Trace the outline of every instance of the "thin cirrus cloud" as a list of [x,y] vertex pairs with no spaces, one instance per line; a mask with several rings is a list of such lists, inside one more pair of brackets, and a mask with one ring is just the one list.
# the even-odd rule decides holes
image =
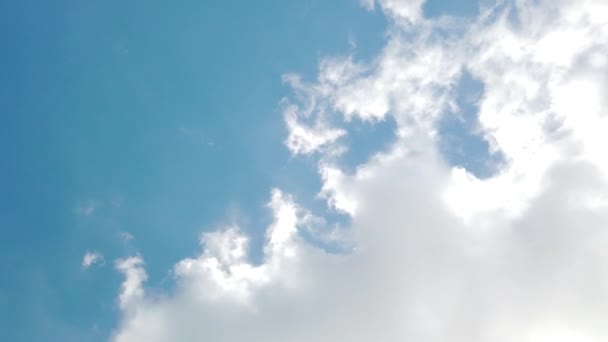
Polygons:
[[[403,341],[506,342],[605,341],[608,337],[608,229],[608,159],[604,150],[608,143],[608,112],[603,94],[608,93],[608,4],[602,0],[536,0],[500,1],[482,6],[478,17],[465,22],[444,17],[432,21],[422,15],[422,1],[383,0],[365,3],[368,10],[382,10],[390,22],[385,46],[370,63],[359,62],[350,57],[325,59],[321,64],[318,80],[307,85],[294,75],[286,77],[299,100],[284,100],[284,115],[289,132],[285,143],[294,155],[308,154],[316,158],[323,185],[319,192],[331,208],[350,216],[349,227],[338,234],[354,245],[350,253],[329,253],[299,236],[300,228],[322,221],[282,190],[273,189],[268,206],[275,219],[268,228],[263,263],[254,264],[247,257],[248,238],[233,226],[201,236],[201,255],[181,260],[174,268],[176,288],[170,295],[146,293],[143,257],[137,256],[116,261],[116,268],[126,276],[119,297],[123,317],[111,340],[118,342],[147,341]],[[449,165],[439,148],[443,139],[437,127],[445,116],[455,112],[456,86],[465,73],[484,85],[477,112],[476,129],[489,147],[489,154],[500,153],[505,162],[489,176],[480,179],[463,167]],[[396,121],[396,139],[388,151],[379,152],[353,172],[344,171],[337,161],[350,120],[390,120]]]
[[76,206],[75,211],[79,216],[84,217],[88,217],[92,215],[98,210],[101,205],[100,201],[99,201],[95,199],[89,199],[85,201],[83,201]]

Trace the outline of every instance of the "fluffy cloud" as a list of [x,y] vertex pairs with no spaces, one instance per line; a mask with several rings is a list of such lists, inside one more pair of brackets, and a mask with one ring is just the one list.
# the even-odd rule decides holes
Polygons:
[[[360,63],[348,57],[328,59],[321,64],[318,81],[307,85],[294,75],[286,78],[294,89],[294,99],[285,101],[285,118],[289,133],[287,145],[294,154],[316,154],[323,186],[320,192],[330,207],[350,216],[350,227],[340,235],[354,244],[352,252],[334,255],[307,242],[299,233],[308,226],[323,223],[281,190],[273,190],[269,204],[275,220],[268,228],[263,262],[254,264],[248,257],[248,239],[235,226],[201,236],[202,254],[181,261],[174,267],[176,290],[170,295],[146,293],[143,261],[139,256],[117,262],[117,268],[126,275],[119,301],[125,316],[111,340],[119,342],[144,341],[453,341],[542,342],[569,341],[594,342],[608,339],[608,186],[608,159],[602,149],[608,145],[608,112],[603,94],[608,93],[608,6],[603,0],[567,1],[531,0],[501,1],[482,8],[478,17],[470,22],[424,19],[420,1],[390,1],[377,2],[391,20],[386,46],[371,63]],[[465,71],[484,84],[479,106],[477,131],[505,161],[498,173],[481,180],[462,167],[448,165],[438,148],[441,138],[438,128],[441,119],[459,110],[455,99],[456,85]],[[351,173],[340,167],[339,156],[352,120],[397,122],[397,138],[390,150],[377,154]]]

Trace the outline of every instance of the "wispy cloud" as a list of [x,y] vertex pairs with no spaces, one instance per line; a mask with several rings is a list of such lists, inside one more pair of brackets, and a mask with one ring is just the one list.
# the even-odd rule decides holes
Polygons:
[[90,199],[82,201],[76,205],[75,210],[76,214],[83,217],[88,217],[94,214],[99,207],[101,206],[101,202],[99,200],[93,199]]
[[134,236],[130,233],[126,231],[123,231],[118,234],[119,239],[124,242],[129,242],[133,240],[134,240]]
[[83,269],[87,269],[96,264],[103,265],[104,261],[104,258],[102,254],[97,252],[93,252],[87,251],[84,255],[81,264]]
[[115,260],[115,268],[125,276],[125,280],[122,285],[119,297],[120,308],[126,311],[133,306],[138,305],[143,298],[144,292],[141,285],[146,281],[148,277],[143,267],[144,261],[138,256],[134,256],[128,258]]

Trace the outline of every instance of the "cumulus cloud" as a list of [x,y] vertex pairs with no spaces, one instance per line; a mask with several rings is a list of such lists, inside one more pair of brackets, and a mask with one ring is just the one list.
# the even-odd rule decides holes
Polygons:
[[83,269],[87,269],[93,265],[98,264],[103,264],[104,260],[104,258],[102,254],[97,252],[93,252],[87,251],[83,257],[81,264],[83,268]]
[[[321,63],[318,80],[307,85],[296,76],[287,77],[295,95],[284,102],[284,115],[289,134],[286,144],[293,154],[316,154],[323,185],[319,193],[330,207],[350,217],[349,227],[339,235],[355,246],[347,253],[330,253],[308,242],[299,233],[315,222],[324,224],[283,191],[273,189],[268,207],[275,217],[267,232],[263,262],[253,263],[248,256],[248,238],[233,226],[201,236],[202,254],[180,261],[174,268],[176,287],[174,293],[161,296],[145,292],[143,261],[139,256],[117,262],[117,267],[125,276],[119,300],[125,316],[111,339],[118,342],[144,341],[403,341],[506,342],[605,341],[608,337],[608,195],[608,159],[602,151],[608,144],[608,113],[604,94],[608,94],[608,5],[602,0],[525,0],[501,1],[482,7],[479,16],[467,23],[442,19],[435,21],[422,17],[422,1],[380,1],[376,3],[391,20],[386,46],[370,64],[347,58],[328,58]],[[480,136],[490,144],[490,153],[502,153],[506,163],[493,175],[481,180],[464,168],[448,164],[438,147],[442,138],[437,127],[441,119],[457,110],[456,85],[465,71],[484,85],[477,115]],[[337,157],[352,120],[376,121],[394,119],[398,136],[390,150],[376,154],[352,173],[342,168]]]

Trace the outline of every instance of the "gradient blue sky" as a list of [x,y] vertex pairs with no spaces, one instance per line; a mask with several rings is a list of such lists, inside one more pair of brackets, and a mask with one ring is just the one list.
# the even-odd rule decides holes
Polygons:
[[[370,58],[384,45],[386,20],[380,11],[366,12],[356,0],[180,1],[42,1],[26,0],[0,2],[0,99],[1,107],[0,142],[0,226],[3,235],[0,244],[0,330],[5,341],[105,341],[119,319],[116,298],[122,277],[112,267],[112,260],[136,253],[145,254],[150,288],[171,288],[167,272],[174,263],[198,250],[198,234],[228,220],[238,222],[257,244],[262,242],[263,228],[271,219],[264,206],[273,185],[289,190],[301,202],[314,207],[319,184],[314,163],[305,157],[291,157],[283,143],[286,134],[278,103],[291,92],[280,79],[284,73],[297,72],[311,80],[315,78],[320,57],[351,54],[362,60]],[[391,141],[394,124],[354,122],[350,151],[343,162],[352,167],[365,160],[369,152]],[[428,16],[476,14],[476,1],[433,1],[424,6]],[[486,165],[463,159],[462,148],[483,156],[488,147],[472,137],[459,151],[445,150],[451,161],[487,173]],[[105,263],[84,271],[80,263],[86,250],[103,252]],[[470,133],[465,121],[447,122],[444,127],[458,140]],[[468,84],[471,94],[479,86]],[[123,239],[127,232],[135,239]]]

